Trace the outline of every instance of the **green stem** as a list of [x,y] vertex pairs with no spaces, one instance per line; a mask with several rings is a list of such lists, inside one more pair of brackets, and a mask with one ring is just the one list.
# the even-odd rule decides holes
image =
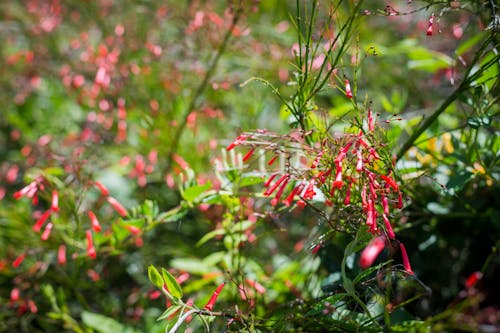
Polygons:
[[209,81],[212,77],[222,56],[225,52],[232,33],[240,18],[243,11],[243,5],[240,3],[233,17],[232,22],[225,35],[222,42],[219,46],[215,55],[210,64],[208,69],[203,78],[203,79],[197,88],[188,106],[185,111],[174,135],[170,150],[168,155],[167,172],[170,170],[172,163],[172,158],[178,149],[182,135],[187,124],[189,114],[194,110],[197,105],[198,101],[208,85]]

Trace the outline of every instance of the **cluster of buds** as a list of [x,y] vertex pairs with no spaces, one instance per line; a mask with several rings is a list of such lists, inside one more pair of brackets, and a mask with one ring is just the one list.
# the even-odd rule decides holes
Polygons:
[[[366,130],[360,130],[358,134],[337,134],[323,139],[320,143],[312,144],[314,137],[307,138],[312,132],[307,133],[298,131],[284,137],[264,130],[242,133],[225,149],[230,151],[239,146],[248,147],[248,151],[238,158],[243,162],[248,162],[257,150],[260,172],[266,178],[264,185],[265,189],[263,195],[271,198],[271,205],[276,206],[281,203],[286,206],[297,206],[316,205],[320,202],[334,212],[326,216],[335,216],[335,223],[329,224],[340,231],[355,231],[364,223],[375,239],[381,236],[384,242],[376,242],[379,252],[384,248],[380,245],[393,241],[397,242],[390,220],[390,207],[399,209],[403,207],[402,193],[392,171],[392,161],[388,158],[381,158],[380,155],[387,156],[381,144],[376,144],[375,124],[372,110],[368,109],[366,115]],[[406,271],[413,274],[402,243],[400,247]],[[376,256],[372,260],[362,259],[361,266],[366,267],[373,262]],[[277,167],[269,170],[279,158],[280,162]]]

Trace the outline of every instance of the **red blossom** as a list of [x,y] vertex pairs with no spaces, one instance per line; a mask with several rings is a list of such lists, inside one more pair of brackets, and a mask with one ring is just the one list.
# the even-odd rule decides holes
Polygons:
[[212,295],[207,303],[203,308],[209,311],[212,311],[215,303],[221,291],[225,285],[224,281],[223,283],[220,284]]
[[91,221],[92,228],[94,232],[99,232],[101,231],[101,227],[99,222],[95,214],[91,211],[90,210],[87,214]]
[[414,273],[411,267],[408,257],[406,249],[403,243],[399,243],[400,248],[402,256],[403,264],[405,271],[411,275],[414,275]]
[[87,254],[90,258],[95,259],[96,259],[97,255],[93,242],[91,229],[86,231],[87,247]]
[[242,160],[244,162],[246,162],[253,154],[255,150],[255,148],[253,148],[249,150],[244,156]]
[[46,241],[49,237],[53,226],[53,224],[49,222],[45,228],[44,232],[42,233],[41,238],[42,241]]
[[280,184],[286,180],[287,181],[290,176],[288,174],[284,174],[270,187],[264,192],[264,195],[267,196],[271,195],[277,188]]
[[279,156],[280,155],[275,155],[275,156],[270,159],[272,160],[269,160],[267,164],[269,165],[269,166],[273,164]]
[[370,132],[373,132],[374,130],[374,122],[371,108],[368,108],[368,116],[367,114],[368,122],[368,127]]
[[482,272],[478,271],[474,272],[468,276],[464,284],[467,289],[470,289],[475,286],[480,279],[482,279],[483,275]]
[[18,301],[20,297],[20,290],[17,288],[13,288],[11,291],[10,296],[10,300],[14,302]]
[[59,211],[59,199],[58,192],[55,190],[52,191],[52,195],[51,208],[53,212],[55,212]]
[[395,239],[395,234],[393,230],[389,220],[386,214],[384,214],[386,213],[382,214],[386,229],[389,239]]
[[228,151],[232,150],[235,147],[243,143],[247,137],[245,134],[242,134],[238,136],[226,149]]
[[51,211],[52,210],[46,210],[36,222],[33,226],[32,229],[33,231],[38,232],[39,232],[46,221],[50,215]]
[[25,260],[26,255],[27,254],[23,253],[17,257],[12,263],[12,267],[15,268],[19,267],[24,260]]
[[109,195],[109,191],[108,190],[103,184],[98,181],[94,181],[93,183],[100,191],[102,196],[107,196]]
[[350,100],[353,96],[349,80],[346,79],[345,82],[345,89],[346,95]]
[[113,208],[117,213],[123,217],[126,217],[128,214],[126,209],[113,197],[109,196],[107,199],[108,202]]
[[128,230],[131,234],[135,235],[139,235],[141,232],[142,231],[138,228],[134,226],[130,225],[126,224],[128,225],[124,225],[124,228]]
[[435,17],[433,12],[429,19],[428,26],[426,31],[426,35],[429,36],[431,36],[433,33],[433,26]]
[[63,244],[59,246],[57,256],[57,260],[59,265],[61,265],[61,266],[66,264],[66,246]]
[[372,239],[362,252],[360,257],[359,264],[361,268],[365,269],[371,266],[380,253],[385,247],[386,243],[385,238],[382,234]]

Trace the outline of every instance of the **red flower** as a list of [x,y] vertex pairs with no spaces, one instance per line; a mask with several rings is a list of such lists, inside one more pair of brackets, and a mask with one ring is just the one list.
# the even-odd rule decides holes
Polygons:
[[20,296],[20,290],[17,288],[13,288],[11,291],[10,296],[10,300],[14,302],[19,300]]
[[239,135],[226,149],[228,151],[232,150],[235,147],[243,143],[247,137],[245,134],[241,134],[243,135]]
[[475,272],[474,272],[470,275],[468,277],[465,282],[465,286],[468,290],[469,289],[475,286],[476,284],[483,276],[482,272],[478,271],[477,271]]
[[96,259],[97,256],[95,248],[93,244],[92,234],[91,230],[87,230],[86,232],[87,246],[87,254],[90,258],[95,259]]
[[426,35],[429,36],[431,36],[433,33],[433,29],[434,17],[435,19],[434,13],[432,13],[429,19],[428,27],[426,31]]
[[58,192],[55,190],[53,190],[52,193],[52,198],[51,207],[52,211],[56,212],[59,211],[58,198]]
[[264,192],[264,195],[267,196],[271,195],[281,183],[285,181],[285,180],[288,181],[289,176],[288,174],[284,174],[269,188]]
[[50,215],[51,211],[52,210],[46,210],[37,221],[34,225],[33,224],[32,230],[36,232],[39,232],[46,221]]
[[204,307],[206,310],[211,311],[212,311],[215,303],[221,291],[225,285],[224,281],[223,283],[220,284],[212,295],[207,303]]
[[45,228],[45,229],[41,237],[42,242],[43,241],[45,241],[49,238],[53,225],[53,224],[49,222]]
[[91,222],[92,228],[95,232],[99,232],[101,231],[101,227],[97,218],[95,214],[91,211],[88,212],[88,217],[90,218]]
[[255,150],[255,148],[253,148],[249,150],[244,156],[242,160],[244,162],[246,162],[253,154]]
[[414,273],[411,267],[408,257],[405,247],[403,243],[399,243],[402,256],[403,264],[406,271],[408,273],[411,275],[414,275]]
[[57,260],[59,265],[61,265],[61,266],[66,264],[66,248],[64,244],[61,244],[58,249]]
[[350,83],[349,80],[346,79],[345,82],[345,87],[346,95],[348,98],[352,98],[353,96],[351,89]]
[[24,253],[20,255],[13,261],[12,266],[14,268],[16,268],[21,265],[21,263],[24,261],[26,254]]
[[102,196],[108,196],[109,194],[109,192],[107,188],[101,183],[95,180],[93,184],[100,190]]
[[365,248],[362,252],[360,257],[359,264],[361,268],[365,269],[371,266],[377,257],[384,248],[386,244],[384,235],[380,235],[380,236],[373,238]]
[[128,214],[125,208],[114,198],[110,196],[110,197],[107,198],[108,203],[112,206],[117,213],[123,217],[127,216]]

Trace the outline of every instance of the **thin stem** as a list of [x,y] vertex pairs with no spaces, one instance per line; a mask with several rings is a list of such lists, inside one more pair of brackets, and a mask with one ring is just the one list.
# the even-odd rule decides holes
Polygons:
[[183,132],[187,125],[189,115],[196,107],[199,99],[207,87],[209,81],[212,77],[222,56],[225,52],[232,33],[242,15],[243,7],[241,3],[240,3],[233,17],[232,22],[225,35],[222,42],[217,50],[216,54],[212,60],[207,71],[204,76],[203,79],[197,88],[188,106],[185,111],[174,135],[168,157],[167,168],[167,173],[170,169],[172,164],[172,158],[178,149]]

